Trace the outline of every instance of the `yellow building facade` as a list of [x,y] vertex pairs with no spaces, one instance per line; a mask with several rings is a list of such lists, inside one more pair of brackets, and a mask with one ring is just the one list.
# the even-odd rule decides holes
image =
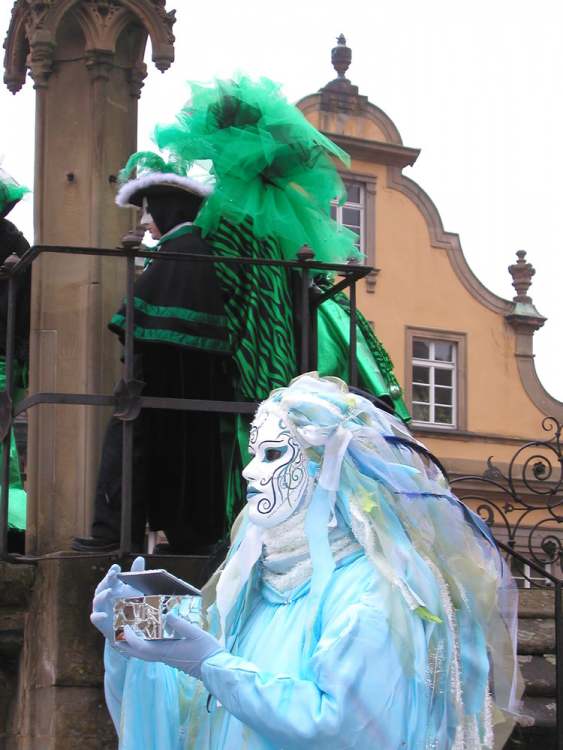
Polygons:
[[[304,97],[298,104],[307,119],[351,155],[351,166],[341,173],[349,189],[349,204],[334,211],[337,219],[359,232],[367,263],[377,269],[358,288],[358,303],[390,354],[413,419],[412,430],[442,462],[453,480],[466,474],[482,474],[487,468],[487,458],[493,455],[495,464],[506,474],[512,456],[525,441],[548,439],[552,435],[541,428],[546,415],[563,422],[563,403],[547,394],[536,374],[533,356],[533,333],[545,322],[527,294],[534,271],[521,251],[510,269],[517,294],[512,302],[495,295],[474,275],[465,259],[458,235],[444,231],[438,210],[424,190],[402,172],[405,167],[414,164],[420,151],[405,146],[393,121],[367,98],[344,76],[352,55],[341,36],[332,56],[338,76],[317,93]],[[528,529],[545,515],[540,511],[528,513],[521,525]],[[515,461],[521,470],[527,458],[523,455]],[[527,487],[520,481],[519,490],[529,495]]]

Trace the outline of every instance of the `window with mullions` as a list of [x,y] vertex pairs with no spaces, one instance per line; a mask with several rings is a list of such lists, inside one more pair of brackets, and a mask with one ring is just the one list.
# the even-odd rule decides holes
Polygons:
[[414,422],[443,427],[456,427],[456,402],[457,398],[456,387],[457,347],[456,343],[443,340],[432,340],[424,338],[414,338],[412,342],[412,414]]
[[365,252],[365,189],[363,183],[348,181],[344,181],[347,192],[347,199],[346,203],[340,206],[333,202],[331,206],[331,216],[337,223],[350,229],[358,235],[358,240],[356,245],[361,252]]

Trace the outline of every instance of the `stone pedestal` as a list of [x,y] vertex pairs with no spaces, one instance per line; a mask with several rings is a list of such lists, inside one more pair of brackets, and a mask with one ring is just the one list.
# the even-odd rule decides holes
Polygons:
[[[106,708],[103,693],[103,638],[89,621],[92,597],[96,586],[115,559],[103,557],[90,559],[68,557],[64,559],[54,557],[40,562],[37,568],[31,601],[26,615],[23,648],[20,658],[20,678],[17,695],[11,706],[12,710],[5,737],[7,750],[69,750],[74,747],[83,750],[114,750],[117,746],[116,734]],[[165,567],[174,574],[200,587],[208,575],[206,558],[166,558],[151,560],[151,568]],[[129,560],[122,565],[126,570],[131,565]]]

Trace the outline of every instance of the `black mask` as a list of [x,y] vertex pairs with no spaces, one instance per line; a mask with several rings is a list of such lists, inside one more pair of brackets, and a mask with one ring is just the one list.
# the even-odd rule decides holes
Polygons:
[[151,195],[147,195],[148,210],[154,222],[161,234],[165,234],[177,225],[187,222],[193,222],[195,219],[203,201],[203,197],[184,191],[177,190],[159,194]]

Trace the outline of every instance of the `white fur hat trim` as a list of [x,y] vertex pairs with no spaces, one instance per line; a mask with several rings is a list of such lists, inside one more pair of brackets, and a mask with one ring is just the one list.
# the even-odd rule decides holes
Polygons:
[[118,191],[115,201],[117,205],[123,207],[130,206],[139,207],[131,201],[133,196],[148,188],[159,186],[166,187],[173,187],[181,189],[204,198],[210,195],[213,191],[212,187],[196,180],[192,178],[186,177],[172,173],[151,172],[134,179],[128,181]]

